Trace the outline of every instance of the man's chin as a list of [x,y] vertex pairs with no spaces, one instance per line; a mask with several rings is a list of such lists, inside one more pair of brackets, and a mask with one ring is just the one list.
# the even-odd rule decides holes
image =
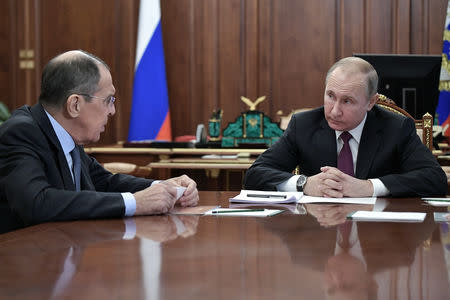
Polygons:
[[331,129],[338,131],[346,131],[346,127],[343,125],[342,124],[330,121],[328,121],[328,124]]

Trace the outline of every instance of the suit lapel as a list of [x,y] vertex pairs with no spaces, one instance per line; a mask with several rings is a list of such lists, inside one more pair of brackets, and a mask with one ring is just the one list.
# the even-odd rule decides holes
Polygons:
[[51,144],[51,145],[56,153],[59,168],[64,185],[64,188],[68,190],[75,190],[75,185],[73,181],[71,173],[69,169],[68,164],[60,143],[52,126],[48,118],[42,105],[39,103],[31,107],[31,112],[33,117],[39,125]]
[[316,149],[320,149],[321,153],[320,154],[320,167],[324,166],[328,166],[337,167],[337,153],[336,136],[335,131],[330,128],[325,118],[324,117],[320,123],[321,130],[320,133],[315,135],[315,143],[320,146],[316,147]]
[[382,125],[377,122],[374,110],[375,108],[368,112],[368,113],[365,125],[362,134],[358,151],[358,153],[355,177],[360,178],[367,178],[370,168],[380,145],[381,140],[378,132]]

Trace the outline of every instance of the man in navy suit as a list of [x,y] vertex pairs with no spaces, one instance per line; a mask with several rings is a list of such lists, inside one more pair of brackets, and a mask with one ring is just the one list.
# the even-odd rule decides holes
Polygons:
[[[117,217],[150,214],[158,214],[167,212],[177,203],[183,206],[197,205],[198,193],[195,182],[185,175],[164,181],[156,181],[119,174],[114,175],[107,171],[93,158],[85,154],[82,145],[97,142],[105,128],[109,117],[115,114],[115,90],[109,68],[100,58],[83,51],[69,51],[55,57],[45,66],[42,76],[41,93],[38,103],[32,107],[24,106],[15,111],[10,118],[0,128],[0,223],[11,224],[10,229],[43,222],[93,218]],[[186,187],[184,194],[177,201],[177,187]]]
[[[290,191],[302,191],[306,194],[314,196],[338,197],[391,196],[397,197],[443,195],[447,193],[447,182],[446,175],[429,150],[423,144],[416,133],[415,125],[412,119],[390,112],[375,105],[378,98],[376,91],[379,78],[374,68],[362,58],[347,57],[334,64],[327,73],[323,107],[300,113],[294,115],[281,139],[262,154],[248,170],[245,177],[245,188],[250,189]],[[338,156],[346,143],[351,153],[351,174],[338,169]],[[350,139],[346,142],[340,137],[343,132],[350,133]],[[301,175],[291,175],[298,164]]]

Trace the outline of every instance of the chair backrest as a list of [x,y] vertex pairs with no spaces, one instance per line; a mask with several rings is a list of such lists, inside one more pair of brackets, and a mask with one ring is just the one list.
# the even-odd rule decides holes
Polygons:
[[397,106],[393,100],[388,98],[384,95],[378,93],[378,99],[376,104],[381,107],[388,110],[410,118],[414,120],[415,122],[417,133],[422,141],[431,151],[433,147],[433,134],[432,130],[433,126],[433,118],[430,113],[425,113],[422,118],[423,119],[418,120],[414,119],[410,114],[403,109]]
[[114,174],[118,173],[132,175],[138,177],[150,178],[149,177],[152,170],[150,167],[146,166],[139,166],[135,164],[122,162],[110,162],[108,163],[104,163],[102,164],[104,168]]

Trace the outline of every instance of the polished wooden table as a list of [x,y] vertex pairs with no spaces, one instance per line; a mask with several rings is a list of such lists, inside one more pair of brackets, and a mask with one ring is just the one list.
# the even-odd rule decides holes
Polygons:
[[[350,222],[356,240],[348,252],[338,251],[339,229],[348,211],[371,207],[343,205],[310,205],[297,209],[295,214],[290,211],[268,218],[178,215],[140,217],[121,219],[67,222],[43,224],[0,235],[0,299],[326,299],[330,298],[357,299],[448,299],[449,291],[450,236],[448,223],[435,223],[432,213],[441,209],[423,205],[419,199],[388,199],[385,210],[400,211],[422,211],[428,213],[424,223],[398,223]],[[200,205],[217,205],[228,206],[228,199],[237,193],[223,192],[200,192]]]

